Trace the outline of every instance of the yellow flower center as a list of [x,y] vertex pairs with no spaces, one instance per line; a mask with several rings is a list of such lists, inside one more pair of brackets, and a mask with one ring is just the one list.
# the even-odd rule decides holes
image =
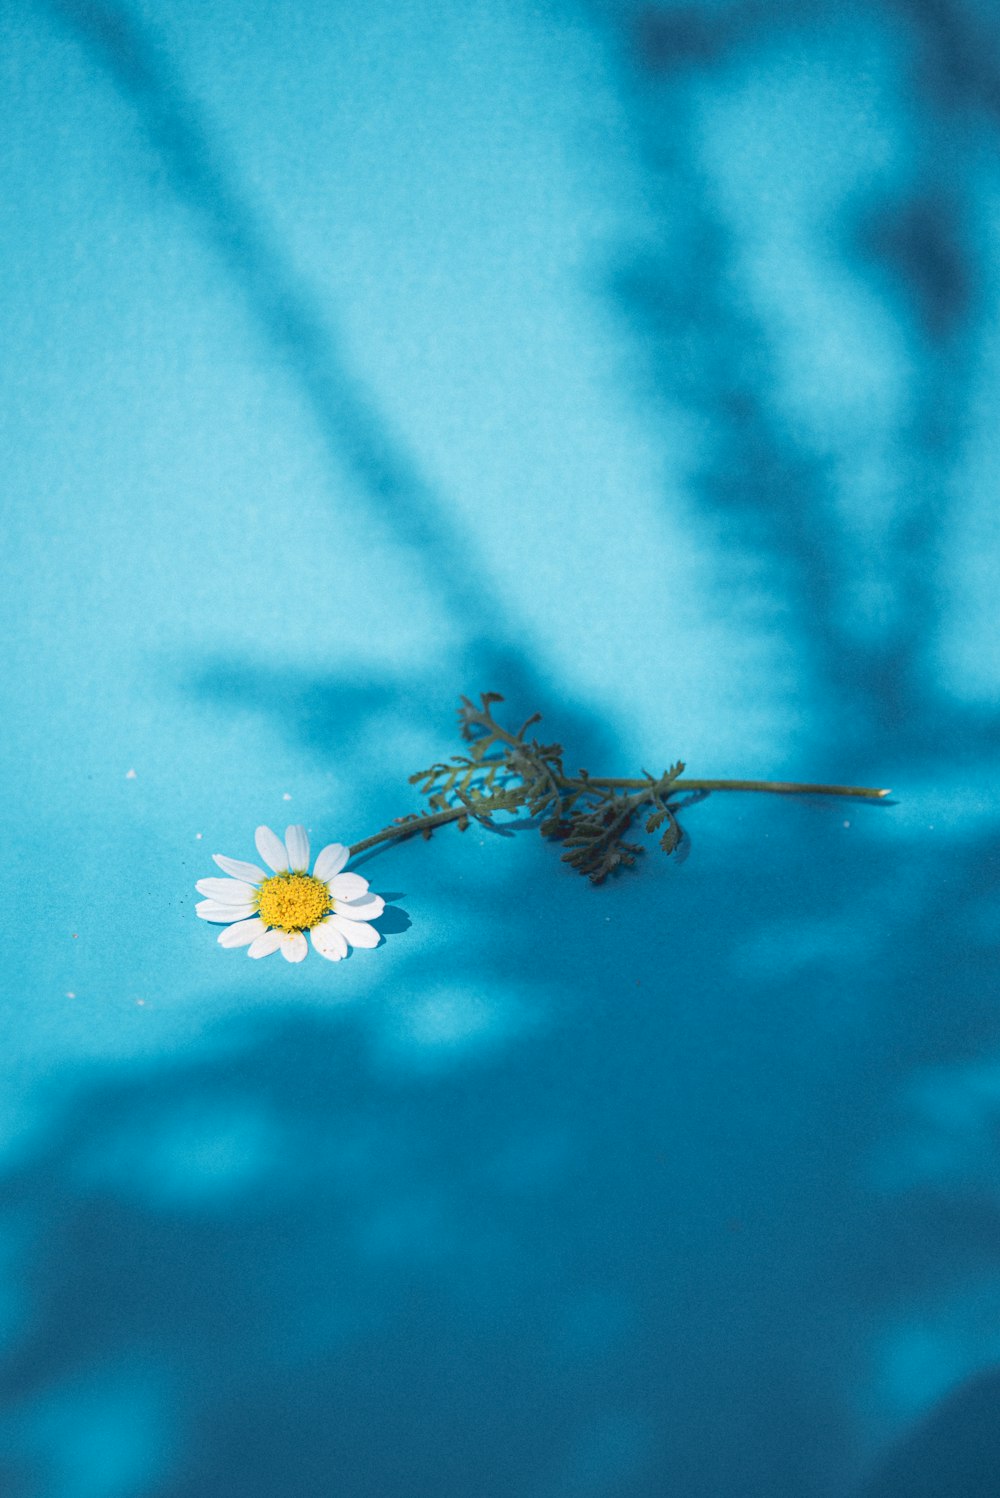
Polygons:
[[260,916],[269,927],[287,931],[308,929],[319,923],[330,910],[330,892],[327,884],[312,876],[301,873],[281,873],[265,879],[259,887],[257,901]]

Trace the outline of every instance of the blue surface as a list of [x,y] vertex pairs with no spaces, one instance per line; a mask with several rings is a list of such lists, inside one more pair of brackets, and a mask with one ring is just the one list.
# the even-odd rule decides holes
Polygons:
[[[996,983],[1000,320],[1000,73],[989,6],[765,4],[268,4],[20,0],[4,12],[0,344],[3,348],[4,966],[0,1107],[0,1488],[11,1498],[411,1498],[896,1498],[997,1493],[1000,1362],[1000,1027]],[[302,820],[321,843],[358,840],[416,804],[406,775],[454,749],[454,699],[490,686],[567,745],[568,764],[619,775],[685,758],[692,772],[891,784],[894,806],[714,796],[687,813],[690,853],[590,889],[534,835],[448,834],[378,853],[363,870],[393,906],[383,946],[335,966],[224,952],[192,911],[213,851],[251,858],[254,826]]]

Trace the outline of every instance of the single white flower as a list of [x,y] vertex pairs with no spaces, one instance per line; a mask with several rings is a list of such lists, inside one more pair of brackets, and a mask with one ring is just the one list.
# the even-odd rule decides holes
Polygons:
[[203,920],[226,925],[218,939],[223,947],[248,946],[248,956],[259,959],[279,949],[289,963],[304,960],[308,950],[305,932],[309,930],[315,950],[333,962],[346,956],[349,947],[377,947],[380,933],[368,922],[382,915],[385,900],[369,891],[369,882],[356,873],[342,872],[350,856],[350,848],[335,842],[323,848],[309,874],[310,844],[304,826],[288,826],[284,842],[267,826],[258,827],[254,838],[258,852],[273,873],[269,875],[259,866],[215,854],[212,859],[230,878],[199,879],[195,889],[206,898],[196,906],[196,913]]

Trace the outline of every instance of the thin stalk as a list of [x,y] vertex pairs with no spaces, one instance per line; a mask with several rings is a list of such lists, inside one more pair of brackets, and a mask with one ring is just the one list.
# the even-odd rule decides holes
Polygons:
[[406,838],[419,832],[443,825],[469,815],[468,809],[463,806],[454,808],[416,818],[401,824],[394,824],[350,847],[350,853],[352,857],[377,845],[387,841]]
[[[817,794],[870,799],[881,799],[891,794],[888,789],[821,784],[729,779],[684,778],[670,781],[666,789],[670,792],[684,790],[765,792],[781,794]],[[474,814],[464,804],[390,826],[352,846],[350,852],[353,857],[384,842],[404,839]],[[629,790],[641,793],[656,790],[658,783],[651,784],[647,779],[590,777],[585,781],[553,777],[562,789],[585,793],[588,787]],[[494,798],[485,798],[476,806],[476,813],[489,816]],[[631,798],[638,804],[648,798],[644,794]],[[502,805],[504,795],[495,798]]]
[[[886,797],[891,793],[889,789],[823,784],[730,779],[685,778],[670,781],[670,790],[713,790],[763,792],[786,794],[818,794],[877,799]],[[606,788],[638,789],[650,785],[648,781],[631,778],[607,778],[589,777],[586,784]],[[582,782],[566,782],[576,786]]]

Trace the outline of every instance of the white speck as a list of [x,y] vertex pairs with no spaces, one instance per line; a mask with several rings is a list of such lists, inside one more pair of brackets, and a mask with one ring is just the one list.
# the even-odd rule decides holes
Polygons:
[[145,1005],[146,1001],[143,999],[136,999],[136,1005],[141,1007]]
[[76,993],[71,991],[67,991],[65,995],[68,999],[76,999]]
[[293,797],[288,793],[283,793],[283,801],[290,801]]
[[137,778],[135,768],[131,768],[126,774],[124,778],[133,780]]
[[197,840],[201,840],[203,836],[200,832],[195,835],[195,836]]
[[843,826],[845,829],[850,827],[851,823],[847,820],[843,821]]

